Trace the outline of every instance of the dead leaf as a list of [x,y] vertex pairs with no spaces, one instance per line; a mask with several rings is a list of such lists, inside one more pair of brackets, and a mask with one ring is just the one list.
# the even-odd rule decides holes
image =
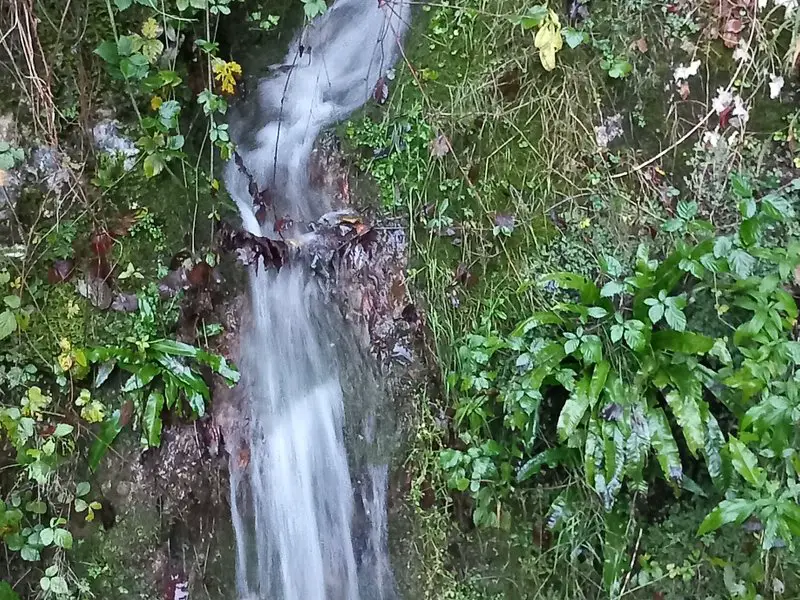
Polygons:
[[58,284],[67,281],[72,275],[74,271],[74,263],[70,260],[55,260],[48,272],[48,280],[50,284]]
[[121,217],[116,225],[113,227],[112,232],[113,237],[122,237],[128,234],[131,227],[138,221],[139,215],[135,212],[131,212]]
[[211,272],[211,267],[208,263],[201,261],[196,264],[188,273],[187,278],[190,285],[196,287],[204,287],[209,283]]
[[553,10],[549,10],[548,16],[539,28],[534,41],[535,46],[539,51],[540,62],[546,71],[550,71],[554,69],[556,65],[556,53],[563,47],[563,41],[559,17]]
[[494,220],[494,225],[499,228],[500,228],[509,232],[513,232],[515,225],[515,216],[510,214],[500,213],[495,213]]
[[104,279],[87,274],[85,278],[78,281],[76,286],[79,294],[88,299],[92,305],[103,310],[108,309],[112,303],[113,297],[112,291],[110,287]]
[[374,90],[374,97],[377,103],[381,105],[387,101],[389,93],[388,84],[385,78],[382,77],[377,80]]
[[118,293],[115,294],[110,308],[115,311],[120,312],[132,313],[138,311],[138,298],[136,294],[126,293]]
[[647,42],[645,38],[640,38],[634,42],[634,46],[639,52],[643,54],[648,52],[649,47]]
[[430,153],[432,157],[440,158],[446,155],[450,150],[450,144],[448,138],[440,132],[435,139],[430,144]]
[[687,81],[682,81],[678,87],[678,92],[682,100],[687,100],[690,96],[690,88]]

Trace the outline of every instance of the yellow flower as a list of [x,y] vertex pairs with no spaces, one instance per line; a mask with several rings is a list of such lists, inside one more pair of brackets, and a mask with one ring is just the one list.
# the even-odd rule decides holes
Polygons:
[[234,61],[228,62],[221,60],[217,60],[213,66],[213,71],[215,75],[215,79],[221,84],[221,89],[223,93],[233,94],[235,91],[236,81],[236,77],[242,75],[242,69],[240,65]]
[[579,223],[579,227],[580,229],[584,229],[588,228],[591,224],[591,220],[588,218],[583,218]]
[[64,372],[68,371],[72,366],[73,360],[70,354],[65,353],[58,356],[58,361],[59,365]]
[[72,348],[71,343],[67,338],[63,338],[59,341],[59,345],[63,353],[68,353],[70,352]]
[[150,106],[153,111],[157,111],[163,103],[163,99],[160,96],[156,95],[152,97],[150,102]]

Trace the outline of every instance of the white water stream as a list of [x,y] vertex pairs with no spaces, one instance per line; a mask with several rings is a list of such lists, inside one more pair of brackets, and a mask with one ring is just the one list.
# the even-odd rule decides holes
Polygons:
[[[340,332],[341,324],[313,278],[300,263],[274,271],[251,271],[252,324],[241,338],[242,383],[249,396],[249,424],[242,442],[249,450],[249,463],[234,455],[231,462],[231,505],[237,540],[237,586],[240,600],[388,600],[395,597],[386,549],[386,465],[363,464],[354,490],[344,442],[344,406],[340,366],[359,359],[357,351]],[[239,155],[261,190],[270,187],[277,215],[307,222],[331,210],[330,201],[309,187],[309,159],[315,139],[324,128],[349,115],[369,99],[377,82],[395,62],[410,13],[405,1],[337,0],[328,11],[305,29],[292,44],[282,66],[258,85],[256,114],[267,124],[255,133],[253,146],[239,145]],[[226,186],[240,209],[244,227],[256,236],[275,237],[272,218],[260,226],[245,177],[231,162],[226,173]],[[252,124],[234,120],[232,130],[252,134]],[[369,417],[362,436],[368,443],[373,439]],[[359,382],[347,381],[348,389],[359,389]]]

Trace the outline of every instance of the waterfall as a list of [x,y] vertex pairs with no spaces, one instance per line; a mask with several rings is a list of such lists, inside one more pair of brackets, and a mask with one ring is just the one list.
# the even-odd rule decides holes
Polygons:
[[[365,464],[354,489],[344,439],[343,365],[358,364],[359,354],[313,276],[300,262],[275,271],[254,268],[250,274],[251,324],[242,332],[240,358],[242,388],[248,397],[247,424],[234,444],[247,448],[247,461],[233,451],[231,462],[231,506],[237,541],[237,587],[240,600],[388,600],[395,597],[386,549],[386,512],[387,465]],[[406,2],[377,0],[337,0],[326,13],[307,26],[296,38],[282,64],[273,68],[273,75],[262,80],[249,111],[261,120],[257,126],[243,114],[232,118],[231,127],[242,161],[260,190],[268,189],[274,205],[266,221],[257,215],[247,177],[229,163],[225,178],[227,188],[240,210],[244,227],[256,236],[275,237],[274,218],[288,217],[297,221],[312,221],[332,209],[330,200],[309,185],[309,159],[315,139],[324,128],[349,115],[369,99],[378,81],[396,61],[410,11]],[[361,436],[367,444],[374,441],[373,418],[365,414]],[[348,368],[347,377],[361,376],[359,368]],[[347,381],[348,389],[360,387],[360,382]]]

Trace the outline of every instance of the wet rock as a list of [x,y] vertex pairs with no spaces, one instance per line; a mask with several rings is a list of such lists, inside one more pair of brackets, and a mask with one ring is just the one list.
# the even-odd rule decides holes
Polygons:
[[119,155],[124,157],[123,167],[126,171],[130,171],[134,167],[139,150],[135,146],[133,140],[121,134],[119,129],[121,124],[116,120],[111,118],[105,118],[96,123],[92,129],[92,137],[97,148],[102,151],[114,155]]

